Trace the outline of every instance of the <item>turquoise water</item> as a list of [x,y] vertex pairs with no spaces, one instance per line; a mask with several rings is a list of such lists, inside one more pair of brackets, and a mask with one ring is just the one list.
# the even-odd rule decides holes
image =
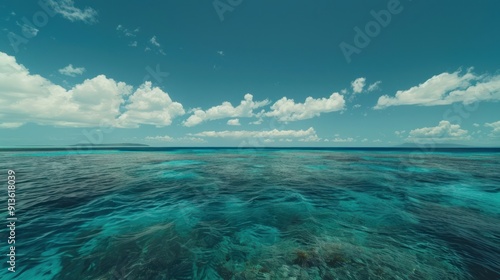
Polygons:
[[[91,151],[0,151],[0,169],[6,178],[8,169],[15,169],[17,182],[16,273],[9,272],[5,263],[0,275],[4,279],[500,279],[500,154],[498,150],[420,152],[412,150],[318,150],[280,149],[258,150],[224,149],[140,149]],[[2,231],[3,251],[8,252],[7,231]]]

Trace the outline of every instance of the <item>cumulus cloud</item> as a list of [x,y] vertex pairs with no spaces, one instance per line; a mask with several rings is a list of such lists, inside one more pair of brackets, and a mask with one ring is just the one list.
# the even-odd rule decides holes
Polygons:
[[464,140],[469,139],[468,132],[467,130],[461,129],[460,125],[452,124],[448,121],[442,120],[444,121],[440,121],[438,125],[434,127],[426,127],[415,129],[410,131],[407,140],[417,140],[421,139],[428,140],[440,141],[453,140]]
[[50,8],[56,13],[73,22],[77,21],[81,21],[87,23],[93,23],[97,22],[97,11],[89,7],[82,9],[75,7],[73,0],[48,0],[47,3]]
[[86,69],[83,67],[76,67],[76,68],[71,64],[69,64],[69,65],[65,67],[58,70],[61,74],[73,77],[75,77],[78,75],[82,75],[85,71]]
[[366,84],[366,78],[362,77],[360,77],[351,82],[351,86],[354,93],[361,93],[363,90]]
[[461,102],[465,104],[470,104],[479,101],[496,100],[500,100],[500,75],[476,75],[469,70],[465,73],[458,71],[451,73],[444,73],[434,76],[423,83],[410,89],[397,91],[394,97],[386,95],[381,96],[376,104],[375,109],[382,109],[390,106],[409,105],[420,105],[424,106],[447,105],[457,102]]
[[172,119],[178,116],[185,114],[182,104],[172,101],[168,94],[164,92],[158,87],[152,87],[151,82],[147,81],[138,88],[129,98],[129,102],[125,107],[126,111],[118,118],[117,125],[121,127],[137,127],[141,124],[155,125],[157,127],[169,126],[172,122]]
[[344,97],[338,93],[334,93],[328,98],[320,98],[316,99],[312,97],[307,97],[304,103],[295,103],[293,99],[288,99],[285,97],[277,101],[270,107],[271,111],[265,113],[265,116],[274,117],[283,122],[295,121],[313,118],[318,116],[322,113],[344,110],[345,102]]
[[491,128],[492,128],[491,136],[492,135],[500,135],[500,121],[496,121],[498,122],[488,123],[486,123],[485,126]]
[[228,120],[227,124],[230,125],[235,126],[239,126],[241,125],[239,121],[239,119],[231,119],[229,120]]
[[314,128],[310,127],[309,129],[305,130],[280,130],[276,129],[265,131],[250,131],[246,130],[232,131],[206,131],[190,135],[198,137],[226,138],[302,138],[312,136],[317,136]]
[[225,55],[223,51],[219,50],[218,52],[217,50],[217,54],[221,56],[224,56]]
[[[152,89],[148,82],[139,87],[131,97],[134,88],[122,82],[118,82],[103,75],[99,75],[74,86],[68,90],[59,85],[55,84],[39,75],[29,73],[28,69],[16,62],[15,58],[4,53],[0,52],[0,121],[0,127],[17,127],[29,122],[45,125],[81,127],[99,126],[102,122],[118,125],[117,120],[120,120],[121,126],[133,127],[139,124],[152,124],[161,126],[170,124],[172,118],[183,113],[182,105],[171,101],[167,94],[156,88]],[[129,102],[125,102],[130,95]],[[125,108],[120,109],[125,103]]]
[[253,110],[269,104],[269,100],[257,101],[258,102],[253,101],[253,95],[249,94],[246,94],[238,106],[234,107],[230,102],[224,102],[220,105],[212,107],[207,110],[206,111],[198,108],[193,110],[193,114],[185,121],[183,122],[184,126],[191,127],[199,124],[205,121],[221,119],[226,118],[247,117],[251,117],[255,116]]

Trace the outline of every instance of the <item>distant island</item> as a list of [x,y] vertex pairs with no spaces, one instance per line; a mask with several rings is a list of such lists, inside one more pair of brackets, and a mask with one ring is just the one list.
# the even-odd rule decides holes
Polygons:
[[81,144],[75,144],[70,146],[83,146],[102,147],[148,147],[150,146],[146,144],[130,143],[120,143],[102,144],[83,143]]
[[414,143],[408,142],[396,146],[394,147],[401,148],[418,148],[422,147],[431,148],[472,148],[473,146],[464,145],[460,144],[446,143]]

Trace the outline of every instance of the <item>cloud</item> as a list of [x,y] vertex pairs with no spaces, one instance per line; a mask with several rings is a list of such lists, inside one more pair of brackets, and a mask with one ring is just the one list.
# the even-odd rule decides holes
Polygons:
[[118,126],[117,120],[121,120],[121,126],[133,127],[139,124],[150,124],[161,126],[170,124],[172,118],[183,113],[182,105],[171,101],[167,94],[156,88],[151,89],[150,83],[146,82],[130,96],[134,88],[123,82],[118,82],[103,75],[88,79],[68,90],[61,86],[55,84],[39,75],[29,73],[28,69],[16,62],[15,58],[0,51],[0,123],[2,127],[11,127],[20,126],[29,122],[45,125],[76,127],[87,127],[98,126],[102,123]]
[[139,28],[133,29],[135,30],[130,30],[124,27],[122,26],[124,25],[119,24],[116,29],[118,31],[122,34],[127,37],[136,37],[140,29]]
[[488,123],[486,123],[485,126],[493,129],[491,133],[491,136],[500,135],[500,121],[496,121],[498,122]]
[[199,124],[205,121],[221,119],[225,118],[248,117],[253,117],[254,115],[253,110],[266,105],[270,102],[267,100],[253,102],[253,95],[247,93],[242,100],[239,105],[235,107],[229,102],[224,102],[220,105],[212,107],[205,111],[201,109],[194,109],[192,115],[186,120],[183,123],[184,126],[191,127]]
[[[166,54],[163,49],[162,49],[160,44],[157,39],[156,36],[154,36],[148,41],[157,48],[159,53],[163,55],[167,55]],[[145,51],[152,50],[148,47],[146,47]]]
[[205,139],[197,137],[182,137],[177,139],[177,140],[183,142],[183,143],[187,142],[194,143],[206,143],[207,141]]
[[258,120],[251,122],[250,123],[250,124],[255,125],[259,125],[263,123],[263,119],[261,118],[258,119]]
[[365,86],[366,80],[366,78],[362,77],[360,77],[351,82],[351,86],[354,93],[361,93],[363,90]]
[[334,93],[328,98],[323,98],[315,99],[312,97],[307,97],[304,103],[295,103],[293,99],[288,99],[285,97],[275,102],[271,107],[271,111],[265,113],[265,116],[274,117],[283,122],[295,121],[313,118],[313,117],[320,116],[321,113],[325,113],[342,110],[345,105],[344,97],[338,93]]
[[167,135],[162,135],[164,136],[148,136],[144,138],[145,141],[152,142],[180,142],[185,144],[186,143],[204,143],[208,142],[205,139],[197,137],[190,137],[188,136],[176,138],[171,137]]
[[224,52],[220,50],[221,51],[217,51],[217,54],[221,56],[224,56],[225,55]]
[[448,121],[443,120],[439,122],[438,126],[432,127],[427,127],[415,129],[410,131],[407,140],[421,140],[419,139],[428,140],[440,141],[453,140],[465,140],[469,139],[468,132],[467,130],[461,129],[460,125],[452,124]]
[[16,128],[21,126],[24,124],[21,122],[3,122],[5,123],[0,123],[0,128]]
[[61,15],[65,18],[73,22],[77,21],[81,21],[87,23],[93,23],[97,22],[97,11],[89,7],[83,9],[75,8],[73,0],[48,0],[47,3],[50,8],[56,13]]
[[74,68],[71,63],[69,65],[63,68],[58,70],[59,72],[60,73],[67,76],[75,77],[78,75],[82,75],[85,71],[86,69],[83,67],[78,67]]
[[299,142],[318,142],[322,140],[323,139],[319,138],[315,133],[314,135],[310,135],[304,138],[298,139]]
[[137,47],[138,43],[137,41],[132,41],[134,42],[130,42],[128,46],[133,47]]
[[379,85],[381,84],[381,81],[378,81],[368,86],[367,91],[370,92],[374,91],[375,90],[379,89]]
[[355,139],[350,137],[348,138],[341,138],[337,137],[329,141],[339,143],[344,143],[353,142],[354,140]]
[[399,131],[395,131],[395,135],[400,136],[398,137],[402,137],[406,132],[406,130],[403,130]]
[[172,101],[168,94],[164,92],[158,87],[152,87],[151,82],[147,81],[138,88],[130,97],[127,104],[125,106],[126,111],[117,119],[117,125],[120,127],[139,127],[140,124],[145,124],[154,125],[157,127],[161,127],[170,125],[175,117],[180,116],[185,114],[182,104]]
[[149,136],[145,137],[145,140],[148,141],[168,142],[172,142],[175,139],[167,135],[163,135],[165,136]]
[[227,124],[230,125],[235,126],[239,126],[241,125],[239,121],[239,119],[231,119],[229,120],[228,120]]
[[470,68],[466,73],[462,74],[460,70],[453,73],[443,73],[432,77],[423,83],[410,89],[397,91],[394,97],[384,95],[380,97],[374,109],[383,109],[390,106],[409,105],[434,106],[437,105],[447,105],[458,102],[465,104],[469,104],[480,101],[496,100],[500,100],[500,75],[483,75],[479,76],[472,73]]
[[362,105],[360,104],[356,104],[352,107],[355,108],[357,108],[355,109],[362,107]]
[[24,34],[29,38],[34,37],[38,34],[39,30],[40,29],[35,28],[33,25],[24,23],[25,24],[21,24],[17,23],[17,25],[21,27],[23,34]]
[[224,138],[302,138],[312,136],[316,136],[317,138],[314,128],[310,127],[309,129],[305,130],[279,130],[275,129],[266,131],[250,131],[246,130],[232,131],[206,131],[194,134],[189,134],[192,136],[201,137]]
[[156,38],[156,36],[154,36],[150,39],[150,43],[158,47],[162,46],[158,43],[158,42]]

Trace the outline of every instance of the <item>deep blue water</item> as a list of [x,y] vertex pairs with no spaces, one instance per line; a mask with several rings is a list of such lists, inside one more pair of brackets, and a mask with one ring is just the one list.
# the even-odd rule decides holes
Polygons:
[[0,152],[0,170],[4,188],[1,204],[7,205],[6,186],[8,169],[16,170],[16,273],[7,271],[7,229],[1,232],[3,262],[0,279],[326,279],[500,279],[500,149],[446,149],[429,152],[415,149],[170,149],[128,148],[93,150],[4,150]]

